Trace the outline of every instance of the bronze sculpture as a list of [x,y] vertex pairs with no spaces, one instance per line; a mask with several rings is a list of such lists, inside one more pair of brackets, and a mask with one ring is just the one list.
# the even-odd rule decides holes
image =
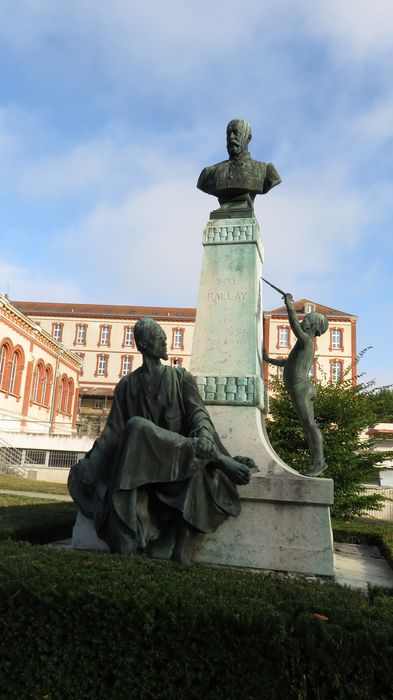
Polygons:
[[68,484],[70,493],[84,515],[94,520],[97,533],[116,552],[132,554],[149,550],[149,546],[171,527],[174,531],[173,560],[182,565],[190,564],[186,547],[193,532],[213,532],[229,515],[236,516],[240,513],[240,502],[235,484],[248,484],[252,462],[242,457],[232,459],[220,441],[200,396],[194,378],[186,370],[163,365],[161,359],[167,360],[166,333],[153,319],[144,318],[137,322],[134,329],[135,342],[143,357],[142,366],[120,380],[115,389],[113,403],[104,431],[84,458],[71,469]]
[[264,194],[282,181],[273,164],[253,160],[248,150],[248,145],[252,137],[251,126],[246,120],[234,119],[227,125],[227,148],[230,159],[205,168],[199,176],[197,187],[207,193],[218,197],[221,208],[211,213],[211,218],[241,217],[252,216],[254,199],[257,194]]
[[297,339],[287,359],[274,359],[269,357],[264,348],[263,352],[264,360],[272,365],[283,367],[283,377],[284,383],[290,395],[294,408],[307,437],[311,458],[311,465],[307,475],[312,476],[317,476],[327,468],[323,453],[323,441],[322,436],[314,417],[314,402],[316,395],[316,389],[309,376],[314,357],[314,341],[316,336],[320,336],[327,331],[328,321],[325,315],[316,312],[312,312],[305,315],[303,321],[299,322],[293,302],[293,296],[286,292],[283,296],[287,310],[290,326]]

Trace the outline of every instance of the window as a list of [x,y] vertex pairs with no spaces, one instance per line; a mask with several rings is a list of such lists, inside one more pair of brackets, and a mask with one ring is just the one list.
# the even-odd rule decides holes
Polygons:
[[57,409],[59,413],[61,410],[63,398],[64,384],[63,380],[62,382],[61,380],[59,387],[58,400],[57,405]]
[[52,326],[52,335],[54,339],[55,340],[59,342],[62,340],[62,336],[63,324],[61,323],[53,323]]
[[279,327],[278,332],[279,332],[278,339],[278,346],[281,348],[285,348],[289,347],[289,327]]
[[122,356],[121,363],[121,370],[120,375],[123,376],[127,375],[131,370],[131,359],[132,359],[130,355],[124,355],[126,356]]
[[0,356],[0,388],[2,388],[4,379],[5,371],[7,356],[7,348],[4,344],[1,349]]
[[76,334],[75,343],[73,344],[86,345],[87,326],[84,324],[77,324],[76,329]]
[[69,383],[66,377],[63,381],[63,387],[62,396],[61,409],[60,409],[62,413],[66,413],[67,412],[69,397]]
[[72,411],[72,407],[74,394],[74,383],[71,377],[68,381],[68,399],[66,404],[65,405],[65,410],[68,415],[71,415]]
[[14,352],[12,357],[11,366],[11,367],[8,390],[9,393],[14,393],[15,386],[16,374],[18,362],[18,353]]
[[97,370],[97,375],[104,376],[108,375],[107,374],[107,356],[105,355],[99,355],[98,357]]
[[47,394],[48,377],[48,373],[46,370],[43,374],[42,381],[40,402],[43,404],[45,403],[46,394]]
[[31,393],[31,401],[36,403],[37,399],[38,390],[39,376],[39,370],[37,366],[33,376],[33,381]]
[[42,360],[39,360],[36,365],[33,377],[33,381],[31,395],[31,401],[37,403],[42,403],[43,392],[44,372],[44,365]]
[[304,307],[304,310],[305,314],[311,313],[315,311],[315,309],[314,305],[310,303],[306,303]]
[[110,335],[111,327],[106,325],[102,325],[104,326],[100,326],[100,335],[99,344],[109,346],[110,344]]
[[93,405],[94,409],[103,409],[105,405],[105,400],[101,398],[100,399],[96,398],[98,399],[95,399]]
[[51,386],[52,388],[53,370],[51,365],[47,365],[44,376],[43,380],[42,397],[42,402],[45,406],[49,407],[50,402]]
[[134,346],[134,327],[132,326],[127,326],[123,328],[125,329],[124,330],[123,347],[127,346],[132,347]]
[[176,358],[171,358],[171,366],[176,367],[181,367],[182,365],[182,358],[174,357]]
[[341,361],[333,361],[331,364],[331,381],[335,383],[335,382],[339,382],[342,378],[343,374],[343,365]]
[[331,338],[330,349],[333,350],[342,350],[343,348],[343,331],[340,329],[331,329]]
[[279,380],[282,380],[283,378],[283,374],[284,368],[282,367],[278,367],[277,370],[277,376]]
[[172,349],[178,349],[183,350],[184,329],[175,328],[173,330]]

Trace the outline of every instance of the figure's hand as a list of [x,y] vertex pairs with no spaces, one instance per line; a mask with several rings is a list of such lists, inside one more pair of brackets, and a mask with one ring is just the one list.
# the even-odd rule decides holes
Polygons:
[[285,293],[283,296],[284,301],[286,306],[288,306],[289,303],[290,305],[292,301],[293,303],[293,295],[290,293]]
[[253,459],[248,457],[242,456],[236,456],[235,455],[234,460],[248,467],[249,470],[254,471],[258,471],[258,468],[256,464]]
[[248,484],[250,480],[251,472],[249,468],[244,464],[239,463],[237,467],[234,468],[233,473],[233,480],[239,485],[244,485]]
[[215,443],[207,437],[202,437],[196,439],[195,453],[198,458],[205,459],[212,459],[212,460],[216,457],[217,453],[217,449]]

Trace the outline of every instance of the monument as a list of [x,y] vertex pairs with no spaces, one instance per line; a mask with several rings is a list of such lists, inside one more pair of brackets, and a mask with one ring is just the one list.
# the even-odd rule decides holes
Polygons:
[[[116,387],[113,405],[104,431],[91,450],[70,472],[69,489],[80,509],[73,535],[73,546],[109,549],[127,554],[144,551],[156,558],[171,558],[181,564],[196,561],[233,566],[333,576],[333,552],[329,508],[333,501],[333,480],[300,475],[283,463],[270,445],[264,426],[265,390],[263,383],[262,288],[263,245],[253,206],[256,194],[265,194],[281,180],[273,164],[253,160],[248,151],[252,127],[243,120],[232,120],[227,127],[228,160],[203,169],[197,187],[219,199],[220,207],[212,212],[203,234],[204,253],[191,360],[191,373],[160,364],[166,357],[165,333],[151,318],[138,321],[134,330],[136,344],[143,356],[143,367],[122,379]],[[308,328],[306,357],[310,354],[309,338],[323,327],[313,322]],[[324,467],[321,449],[314,457],[314,474]],[[295,360],[288,363],[288,376],[292,377]],[[297,331],[302,344],[306,328]],[[234,484],[241,485],[240,501]],[[290,295],[286,295],[287,308],[291,308]],[[248,456],[231,458],[229,454]],[[299,345],[296,357],[302,356]]]
[[260,468],[241,491],[241,512],[237,520],[227,520],[216,533],[194,541],[194,560],[220,564],[333,576],[333,551],[329,507],[333,502],[333,480],[302,476],[284,464],[270,445],[264,426],[265,390],[263,383],[262,294],[261,278],[264,255],[259,226],[254,215],[253,204],[256,195],[266,193],[281,180],[274,166],[253,160],[247,149],[252,136],[250,126],[242,120],[232,120],[227,127],[227,147],[230,159],[204,169],[198,179],[198,188],[219,198],[220,208],[212,212],[203,234],[204,251],[191,361],[191,369],[219,436],[232,454],[248,454]]

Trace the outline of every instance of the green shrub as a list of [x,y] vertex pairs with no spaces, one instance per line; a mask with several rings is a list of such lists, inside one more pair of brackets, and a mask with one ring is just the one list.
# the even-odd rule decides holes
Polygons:
[[145,559],[69,552],[7,541],[0,545],[0,654],[2,661],[0,696],[10,698],[47,698],[55,700],[78,698],[139,698],[177,698],[245,699],[376,698],[383,700],[391,697],[393,671],[390,661],[393,642],[393,599],[386,597],[368,601],[359,593],[336,585],[197,565],[190,570],[183,570],[168,562],[158,563]]
[[[2,662],[0,697],[11,699],[69,700],[82,698],[131,700],[158,699],[254,700],[369,699],[387,700],[392,697],[393,599],[375,588],[367,601],[361,593],[331,583],[198,565],[186,571],[169,562],[154,562],[143,557],[131,558],[62,550],[8,540],[0,542],[0,655]],[[69,535],[75,518],[75,505],[68,503],[51,503],[13,496],[0,497],[0,537],[24,538],[32,542],[47,541]],[[351,521],[333,523],[336,539],[384,544],[393,553],[392,526]]]

